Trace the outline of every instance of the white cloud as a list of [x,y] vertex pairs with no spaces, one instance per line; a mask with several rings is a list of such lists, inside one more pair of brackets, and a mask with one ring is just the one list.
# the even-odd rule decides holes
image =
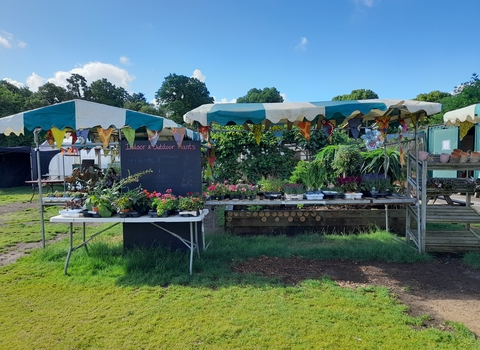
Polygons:
[[227,98],[223,98],[219,100],[217,100],[215,96],[213,96],[214,102],[215,103],[236,103],[237,99],[236,98],[234,99],[228,100]]
[[44,85],[46,80],[38,75],[34,72],[27,78],[26,83],[27,85],[31,91],[36,92],[40,86]]
[[206,76],[202,74],[201,70],[197,69],[195,69],[193,73],[192,77],[196,78],[201,82],[205,82],[206,78]]
[[8,49],[12,48],[12,45],[15,45],[22,49],[26,47],[27,45],[25,42],[16,40],[13,35],[13,34],[3,31],[0,34],[0,47],[3,47]]
[[282,97],[284,102],[288,102],[287,99],[287,95],[284,93],[280,93],[281,98]]
[[73,74],[78,74],[82,76],[86,79],[88,84],[90,84],[94,81],[104,78],[116,86],[125,88],[127,90],[129,89],[129,85],[135,78],[135,76],[131,75],[124,69],[118,67],[111,64],[99,62],[90,62],[82,66],[75,68],[67,72],[65,71],[59,71],[55,73],[53,78],[49,78],[47,81],[55,84],[56,85],[66,87],[67,84],[66,79],[70,77]]
[[358,4],[363,5],[367,7],[372,7],[374,2],[374,0],[355,0],[355,2],[358,6]]
[[2,46],[6,48],[11,48],[11,44],[9,40],[4,36],[0,35],[0,46]]
[[127,65],[131,65],[130,59],[129,58],[125,56],[121,56],[120,58],[120,62],[123,64]]
[[22,83],[9,78],[3,78],[5,79],[1,79],[19,88],[22,88],[26,85]]
[[296,51],[305,51],[306,49],[306,45],[308,44],[308,40],[304,37],[303,37],[299,39],[301,40],[300,41],[295,48]]

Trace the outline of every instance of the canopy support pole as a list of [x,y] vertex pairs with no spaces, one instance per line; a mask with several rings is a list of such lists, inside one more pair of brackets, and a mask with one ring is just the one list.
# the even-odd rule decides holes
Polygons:
[[[387,160],[388,158],[387,151],[386,140],[384,140],[384,174],[385,178],[387,178],[388,164]],[[389,227],[388,210],[388,206],[389,205],[385,204],[385,219],[386,231],[389,232]]]
[[41,132],[42,128],[35,128],[34,133],[34,139],[36,147],[35,152],[36,152],[37,170],[38,187],[39,195],[40,210],[40,214],[42,237],[42,248],[45,248],[45,239],[44,216],[43,205],[42,182],[42,177],[40,157],[39,133]]

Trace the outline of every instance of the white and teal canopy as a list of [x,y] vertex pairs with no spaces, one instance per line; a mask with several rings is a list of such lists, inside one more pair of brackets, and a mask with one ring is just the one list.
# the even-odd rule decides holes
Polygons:
[[442,108],[442,104],[419,101],[387,99],[371,99],[367,100],[339,101],[307,102],[265,103],[231,103],[205,104],[184,114],[184,121],[191,124],[195,122],[205,126],[215,123],[223,125],[251,123],[249,124],[261,124],[267,120],[274,124],[291,122],[312,121],[319,116],[327,120],[336,120],[341,122],[353,118],[361,118],[365,120],[372,120],[379,116],[387,115],[391,116],[392,120],[408,118],[413,114],[418,115],[431,115],[439,113]]
[[480,104],[474,104],[469,106],[447,112],[443,115],[444,123],[448,126],[457,126],[461,124],[459,123],[466,122],[476,123],[480,122]]
[[45,130],[55,127],[61,130],[69,127],[73,130],[86,129],[99,126],[105,129],[112,127],[119,129],[128,126],[134,129],[142,127],[146,127],[152,130],[162,130],[166,128],[177,128],[181,126],[171,120],[161,117],[97,103],[80,100],[73,100],[40,108],[6,117],[0,118],[0,134],[8,135],[12,133],[17,135],[25,133],[25,130],[32,131],[38,128]]

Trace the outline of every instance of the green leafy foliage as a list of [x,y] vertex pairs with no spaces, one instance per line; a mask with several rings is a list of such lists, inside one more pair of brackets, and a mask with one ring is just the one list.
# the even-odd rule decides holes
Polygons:
[[358,146],[354,145],[340,145],[334,157],[332,167],[338,177],[343,176],[355,176],[359,175],[363,159]]
[[266,87],[262,90],[255,88],[250,89],[247,93],[247,95],[237,98],[237,103],[280,103],[284,101],[283,97],[281,96],[279,91],[274,87],[270,88]]
[[231,183],[241,182],[252,183],[257,183],[263,177],[271,176],[285,179],[289,177],[293,169],[298,161],[294,158],[295,152],[279,143],[271,131],[262,133],[262,137],[259,146],[255,140],[252,132],[244,132],[243,127],[237,126],[226,126],[223,132],[216,132],[212,133],[212,138],[215,146],[216,163],[214,169],[214,175],[217,180],[227,180]]
[[203,104],[213,103],[214,99],[210,97],[210,93],[204,83],[193,77],[188,77],[183,75],[169,74],[165,79],[162,85],[155,95],[155,99],[159,105],[163,106],[169,117],[171,119],[180,124],[183,124],[183,115],[189,111]]
[[361,174],[376,173],[385,173],[385,168],[387,171],[387,176],[393,180],[391,181],[403,180],[405,176],[402,170],[400,163],[400,154],[398,150],[394,148],[387,147],[386,151],[387,155],[385,159],[385,151],[383,148],[370,151],[360,152],[363,158],[363,162],[361,166]]

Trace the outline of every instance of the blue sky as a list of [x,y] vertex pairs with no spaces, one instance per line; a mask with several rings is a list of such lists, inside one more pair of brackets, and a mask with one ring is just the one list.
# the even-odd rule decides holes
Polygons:
[[233,102],[252,88],[276,87],[288,102],[327,101],[340,94],[347,94],[356,89],[371,89],[382,98],[408,99],[435,90],[451,92],[455,86],[468,80],[473,73],[480,73],[480,0],[309,0],[176,0],[172,1],[42,0],[3,1],[0,7],[0,77],[18,85],[27,85],[33,91],[48,81],[63,86],[72,73],[82,74],[90,82],[104,78],[130,92],[143,92],[150,102],[169,73],[196,77],[203,81],[216,101]]

